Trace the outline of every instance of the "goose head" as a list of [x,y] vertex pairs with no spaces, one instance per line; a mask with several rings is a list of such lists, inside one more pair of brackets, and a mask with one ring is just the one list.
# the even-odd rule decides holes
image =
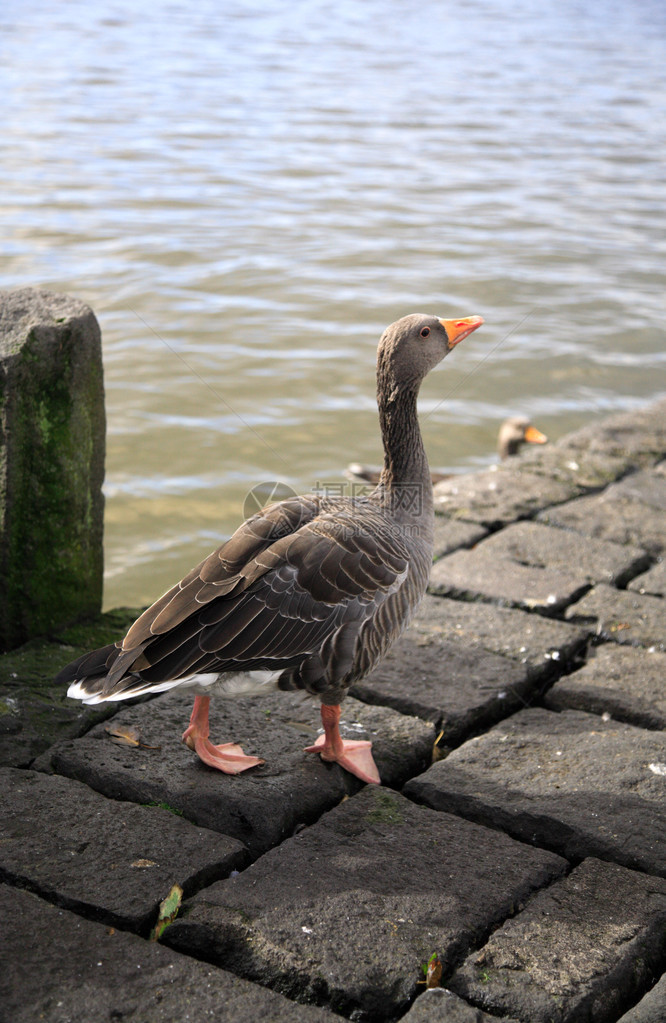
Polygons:
[[425,314],[411,314],[397,321],[386,329],[379,342],[377,361],[379,389],[389,401],[403,390],[417,390],[423,379],[458,343],[484,323],[483,317],[477,316],[455,319],[445,319]]

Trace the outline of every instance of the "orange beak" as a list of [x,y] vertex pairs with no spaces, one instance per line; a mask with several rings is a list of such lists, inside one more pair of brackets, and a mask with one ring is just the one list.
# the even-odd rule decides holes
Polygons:
[[541,444],[546,443],[548,439],[547,436],[531,425],[526,430],[524,435],[525,441],[532,443]]
[[470,334],[484,323],[484,319],[480,316],[472,316],[455,320],[440,320],[446,331],[450,349],[459,343]]

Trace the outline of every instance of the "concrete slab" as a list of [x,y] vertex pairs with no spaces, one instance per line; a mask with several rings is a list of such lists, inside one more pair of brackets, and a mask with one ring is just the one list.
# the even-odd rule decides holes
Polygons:
[[597,714],[609,714],[612,718],[646,728],[666,730],[666,653],[612,644],[606,644],[592,651],[589,660],[581,669],[557,681],[544,697],[544,704],[552,710],[574,709]]
[[617,1023],[662,1023],[666,1018],[666,975],[664,975],[639,1002],[619,1019]]
[[416,642],[429,646],[434,639],[445,640],[468,648],[477,647],[503,655],[525,665],[530,678],[540,683],[565,669],[565,665],[575,665],[584,655],[585,648],[592,629],[561,622],[515,608],[507,608],[480,602],[458,601],[427,594],[405,635],[416,637]]
[[112,925],[147,934],[157,918],[159,904],[177,882],[188,895],[246,865],[249,859],[242,843],[188,822],[164,808],[141,806],[108,799],[75,780],[7,768],[0,772],[0,874],[5,881],[31,889],[56,904]]
[[[336,765],[324,764],[319,756],[302,752],[321,728],[319,704],[296,693],[277,693],[263,699],[244,698],[212,701],[210,717],[211,737],[214,742],[238,741],[247,753],[263,756],[267,763],[235,777],[204,766],[180,739],[191,713],[192,697],[184,693],[172,692],[120,712],[113,720],[113,725],[139,728],[144,748],[114,745],[102,725],[81,738],[55,745],[34,763],[38,769],[59,773],[84,782],[108,797],[142,803],[166,802],[196,824],[227,834],[246,844],[253,858],[290,835],[300,825],[311,822],[349,793],[357,791],[363,784]],[[342,706],[341,732],[348,737],[371,738],[380,775],[385,784],[397,786],[431,762],[435,731],[433,725],[382,707],[368,707],[350,698]]]
[[413,1006],[405,1016],[401,1017],[401,1023],[517,1023],[505,1017],[491,1016],[479,1009],[474,1007],[451,991],[441,987],[427,990],[419,996]]
[[650,561],[640,549],[588,538],[537,523],[521,522],[510,526],[481,542],[472,551],[458,551],[436,562],[431,572],[430,590],[444,595],[469,599],[477,598],[555,613],[579,598],[591,583],[603,581],[620,585],[648,566]]
[[610,586],[598,584],[580,600],[565,611],[566,619],[577,624],[593,624],[597,635],[617,643],[656,648],[660,650],[666,649],[666,605],[663,599],[656,597],[618,590]]
[[405,795],[438,810],[459,814],[507,832],[517,838],[549,848],[575,861],[593,855],[652,873],[666,876],[666,731],[648,731],[576,711],[553,712],[539,708],[525,709],[478,738],[472,739],[404,787]]
[[419,807],[388,789],[368,787],[260,859],[236,878],[215,884],[189,902],[182,916],[165,933],[165,941],[179,950],[217,962],[299,999],[314,999],[338,1011],[378,1023],[405,1010],[418,989],[422,965],[436,950],[447,973],[464,951],[476,945],[528,895],[560,875],[567,866],[562,859],[466,821]]
[[666,881],[648,877],[612,864],[587,859],[567,877],[537,894],[521,912],[495,932],[481,951],[471,954],[449,983],[454,990],[491,1012],[512,1014],[525,1023],[603,1023],[616,1019],[618,1010],[644,988],[666,953]]
[[340,1018],[321,1008],[296,1004],[261,986],[242,980],[225,971],[127,933],[82,918],[47,903],[27,891],[0,885],[0,958],[4,968],[0,972],[0,1002],[3,1020],[13,1023],[115,1023],[168,1023],[213,1020],[217,1023],[257,1023],[258,1019],[278,1023],[333,1023]]

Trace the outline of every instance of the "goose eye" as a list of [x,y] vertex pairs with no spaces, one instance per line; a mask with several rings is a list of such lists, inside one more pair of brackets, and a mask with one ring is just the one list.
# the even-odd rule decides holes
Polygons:
[[430,335],[430,328],[426,326],[421,329],[420,333],[421,337],[426,338]]

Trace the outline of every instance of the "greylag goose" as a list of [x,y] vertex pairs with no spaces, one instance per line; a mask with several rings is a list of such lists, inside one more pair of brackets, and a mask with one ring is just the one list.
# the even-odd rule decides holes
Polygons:
[[381,781],[368,742],[343,740],[339,730],[340,704],[350,686],[375,666],[403,629],[425,592],[433,552],[433,502],[430,474],[417,419],[417,396],[422,379],[461,341],[484,322],[479,316],[450,320],[415,313],[399,320],[384,331],[377,352],[377,398],[385,458],[380,480],[372,494],[360,497],[300,496],[272,504],[245,521],[231,538],[191,571],[138,618],[122,641],[84,655],[60,671],[57,681],[69,683],[68,696],[93,704],[164,691],[177,686],[191,687],[195,695],[193,712],[182,739],[206,765],[233,775],[264,762],[233,743],[215,745],[208,739],[210,695],[302,689],[320,699],[323,734],[306,750],[338,764],[367,783]]
[[[544,444],[548,440],[547,436],[533,426],[528,418],[524,416],[516,416],[505,419],[501,425],[498,434],[498,453],[501,460],[516,455],[524,443]],[[377,467],[368,466],[357,463],[350,463],[343,474],[350,480],[368,483],[374,486],[378,484],[382,471]],[[431,476],[432,485],[451,478],[451,474],[432,471]]]

